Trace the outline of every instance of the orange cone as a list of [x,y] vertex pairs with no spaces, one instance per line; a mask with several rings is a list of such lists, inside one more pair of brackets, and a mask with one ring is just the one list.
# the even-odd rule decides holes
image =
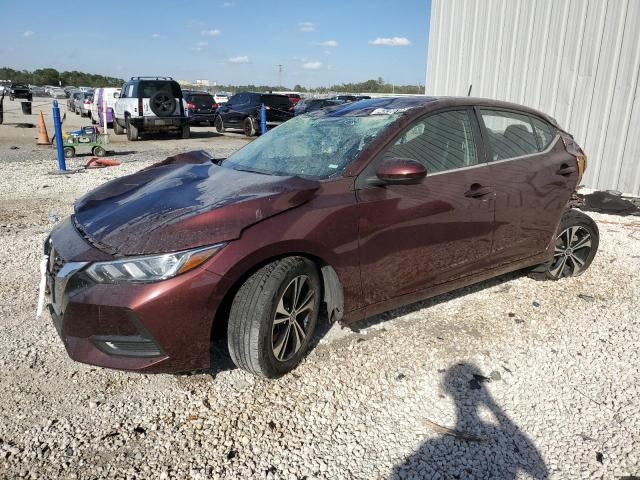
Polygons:
[[38,123],[38,134],[37,145],[51,145],[51,142],[49,138],[44,119],[43,113],[40,112]]

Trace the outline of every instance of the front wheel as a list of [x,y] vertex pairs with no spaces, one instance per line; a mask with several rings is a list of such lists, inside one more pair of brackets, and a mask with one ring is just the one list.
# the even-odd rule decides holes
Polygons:
[[112,122],[114,133],[114,134],[119,135],[121,135],[125,133],[125,130],[119,123],[114,117]]
[[562,278],[579,276],[590,266],[597,252],[599,244],[599,231],[595,222],[587,215],[574,209],[569,209],[563,216],[556,235],[553,259],[536,267],[529,273],[530,277],[540,280],[557,280]]
[[248,117],[244,120],[243,125],[243,130],[245,135],[249,137],[252,137],[256,135],[256,130],[255,123],[251,117]]
[[248,278],[238,291],[231,305],[228,327],[228,347],[232,359],[238,367],[259,376],[271,378],[280,376],[294,369],[302,360],[314,333],[318,317],[321,299],[321,283],[317,269],[311,261],[302,257],[288,257],[265,265]]

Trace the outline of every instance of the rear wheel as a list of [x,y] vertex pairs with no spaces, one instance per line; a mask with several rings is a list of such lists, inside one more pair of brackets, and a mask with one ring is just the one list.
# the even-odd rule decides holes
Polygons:
[[219,115],[214,122],[214,124],[215,128],[218,133],[224,133],[225,131],[225,129],[222,118]]
[[255,123],[251,117],[248,117],[244,120],[243,125],[243,130],[245,135],[249,137],[252,137],[256,135],[256,130]]
[[127,139],[130,141],[134,141],[138,140],[138,134],[139,136],[138,128],[134,126],[131,122],[129,117],[127,117],[126,120],[126,125]]
[[106,155],[106,151],[103,147],[99,146],[95,146],[92,150],[93,155],[94,155],[98,157],[103,157]]
[[254,374],[265,377],[277,377],[294,369],[303,358],[316,327],[321,299],[320,277],[314,264],[304,257],[288,257],[265,265],[248,278],[238,291],[231,306],[228,328],[228,346],[231,357],[237,366]]
[[599,231],[595,222],[587,215],[571,208],[564,215],[560,223],[555,241],[555,246],[553,259],[534,268],[528,276],[540,280],[557,280],[562,278],[579,276],[589,267],[595,256],[599,245]]

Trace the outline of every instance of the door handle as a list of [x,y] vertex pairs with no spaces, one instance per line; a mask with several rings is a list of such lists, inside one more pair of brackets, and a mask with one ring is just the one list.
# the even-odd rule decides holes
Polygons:
[[494,189],[490,187],[483,187],[478,184],[473,184],[468,191],[464,193],[465,196],[471,198],[478,198],[494,193]]
[[557,170],[555,174],[563,176],[568,176],[573,173],[576,172],[576,167],[570,166],[566,164],[562,164],[560,169]]

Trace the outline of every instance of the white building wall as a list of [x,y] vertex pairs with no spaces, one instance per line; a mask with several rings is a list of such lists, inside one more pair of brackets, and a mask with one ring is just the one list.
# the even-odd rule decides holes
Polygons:
[[426,91],[428,95],[466,95],[471,84],[473,96],[486,97],[515,102],[541,110],[557,119],[560,125],[575,136],[588,155],[588,166],[583,183],[590,188],[619,190],[640,195],[640,0],[433,0],[427,68]]

